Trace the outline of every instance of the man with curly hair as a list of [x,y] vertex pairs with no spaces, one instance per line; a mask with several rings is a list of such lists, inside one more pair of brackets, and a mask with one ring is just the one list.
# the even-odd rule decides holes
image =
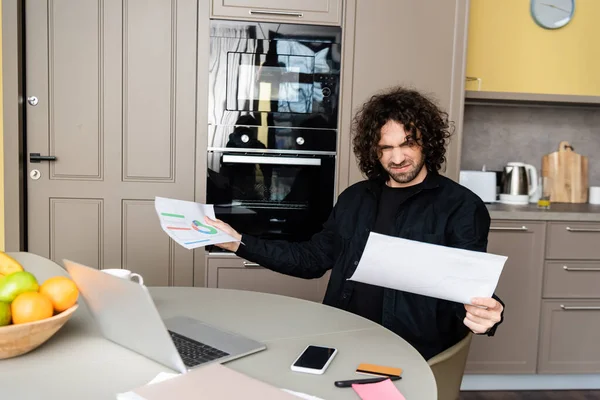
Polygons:
[[206,219],[209,223],[242,241],[220,244],[222,248],[235,252],[239,256],[277,272],[306,279],[321,277],[327,270],[332,271],[323,303],[360,315],[386,327],[405,339],[428,359],[457,343],[469,332],[492,335],[503,319],[504,305],[497,296],[472,299],[473,306],[347,280],[355,271],[371,231],[398,237],[446,246],[485,252],[491,216],[481,199],[467,189],[438,173],[445,161],[446,146],[450,133],[447,115],[425,96],[414,90],[398,87],[372,97],[355,115],[353,127],[353,147],[360,169],[368,178],[349,187],[341,194],[323,229],[306,242],[288,242],[280,240],[264,240],[245,234],[241,235],[225,222]]

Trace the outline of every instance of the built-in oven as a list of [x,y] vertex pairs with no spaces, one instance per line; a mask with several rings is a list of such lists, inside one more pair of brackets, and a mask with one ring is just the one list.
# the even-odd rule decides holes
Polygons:
[[341,30],[337,27],[213,20],[211,24],[211,44],[209,62],[209,112],[207,164],[208,168],[206,202],[214,205],[216,216],[232,225],[236,230],[260,237],[295,241],[307,239],[319,230],[333,208],[337,152]]
[[[334,197],[336,162],[335,151],[327,150],[294,150],[295,146],[284,146],[296,142],[295,138],[301,138],[308,133],[307,142],[313,141],[312,137],[325,137],[333,132],[314,130],[310,132],[296,131],[292,128],[274,128],[275,132],[258,132],[259,127],[237,126],[229,129],[225,127],[216,127],[217,135],[221,136],[229,131],[227,145],[223,147],[210,147],[207,155],[208,159],[207,204],[213,204],[217,218],[229,223],[238,231],[264,238],[289,240],[294,241],[305,240],[321,229],[332,208]],[[279,148],[266,148],[262,141],[271,134],[276,142],[283,145]]]

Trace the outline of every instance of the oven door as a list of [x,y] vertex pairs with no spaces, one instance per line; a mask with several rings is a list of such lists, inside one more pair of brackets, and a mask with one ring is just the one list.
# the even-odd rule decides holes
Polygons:
[[266,152],[228,152],[212,151],[208,155],[207,203],[214,205],[216,217],[228,223],[240,233],[245,233],[268,239],[283,239],[292,241],[307,240],[313,234],[321,230],[324,222],[333,208],[335,171],[335,156],[275,154]]

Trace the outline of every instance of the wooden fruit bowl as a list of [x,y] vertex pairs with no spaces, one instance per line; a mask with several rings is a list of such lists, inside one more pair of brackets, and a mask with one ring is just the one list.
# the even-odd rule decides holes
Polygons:
[[0,327],[0,359],[6,359],[22,355],[33,350],[41,345],[56,333],[69,319],[78,308],[78,304],[76,304],[65,311],[46,319],[28,323],[4,326]]

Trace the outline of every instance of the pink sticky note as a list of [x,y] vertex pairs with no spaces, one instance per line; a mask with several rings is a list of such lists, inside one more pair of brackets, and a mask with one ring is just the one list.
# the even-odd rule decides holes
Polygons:
[[391,380],[388,379],[380,382],[365,384],[353,384],[352,387],[362,400],[405,400],[405,397],[400,393]]

